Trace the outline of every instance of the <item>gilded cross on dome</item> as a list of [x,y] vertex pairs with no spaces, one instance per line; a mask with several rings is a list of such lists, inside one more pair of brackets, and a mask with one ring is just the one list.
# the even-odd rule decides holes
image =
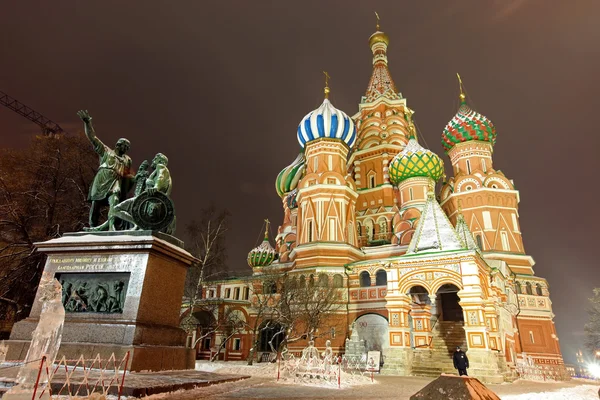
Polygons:
[[459,87],[460,93],[459,97],[461,101],[461,102],[465,102],[466,96],[464,92],[464,88],[463,83],[459,74],[460,73],[457,73],[457,77],[459,82]]
[[325,98],[328,99],[329,93],[330,92],[329,85],[329,81],[330,77],[328,73],[325,71],[323,71],[323,72],[325,76],[325,89],[324,87]]
[[266,219],[264,220],[265,224],[265,239],[269,238],[268,237],[268,234],[270,222],[268,219]]

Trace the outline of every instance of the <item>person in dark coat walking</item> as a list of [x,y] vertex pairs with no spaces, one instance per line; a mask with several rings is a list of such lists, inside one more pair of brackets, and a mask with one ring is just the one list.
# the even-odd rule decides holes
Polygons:
[[468,376],[467,372],[467,368],[469,368],[469,362],[465,352],[462,351],[460,347],[457,346],[456,350],[453,356],[453,360],[454,366],[458,371],[460,376],[464,376],[462,375]]

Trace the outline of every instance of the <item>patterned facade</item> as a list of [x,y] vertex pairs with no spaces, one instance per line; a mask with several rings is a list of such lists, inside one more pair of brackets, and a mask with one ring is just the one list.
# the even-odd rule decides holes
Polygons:
[[[461,88],[459,110],[442,131],[442,145],[452,168],[452,175],[446,178],[442,158],[420,145],[412,111],[392,79],[387,58],[388,36],[379,30],[368,39],[373,56],[373,72],[355,115],[350,118],[331,104],[326,87],[324,103],[301,120],[297,131],[299,156],[276,177],[276,190],[282,201],[283,219],[272,247],[267,235],[264,242],[248,255],[254,275],[214,283],[205,289],[205,302],[219,301],[221,305],[213,317],[218,319],[225,309],[236,310],[249,322],[256,317],[252,299],[265,291],[262,279],[268,271],[285,271],[306,283],[317,282],[340,288],[344,308],[336,314],[337,327],[322,327],[328,334],[316,338],[317,347],[331,339],[336,352],[344,353],[344,342],[356,328],[371,350],[380,350],[384,358],[383,372],[405,374],[427,374],[426,365],[437,364],[444,373],[455,343],[461,345],[471,359],[471,374],[491,383],[514,378],[518,363],[526,358],[559,374],[564,370],[547,282],[533,273],[534,259],[525,252],[518,216],[519,193],[511,180],[493,166],[493,158],[496,130],[491,120],[470,108]],[[253,344],[248,332],[242,332],[230,339],[221,356],[226,359],[246,359]],[[219,334],[198,345],[198,355],[205,357],[219,340]],[[298,351],[305,343],[299,342],[289,351]],[[435,185],[440,181],[442,187],[436,194]]]

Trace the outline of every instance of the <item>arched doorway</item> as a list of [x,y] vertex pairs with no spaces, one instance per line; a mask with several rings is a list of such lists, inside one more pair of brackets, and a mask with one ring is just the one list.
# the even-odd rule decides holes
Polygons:
[[282,325],[271,321],[267,321],[262,324],[260,331],[260,334],[258,344],[258,352],[272,352],[274,348],[276,351],[283,340],[285,335],[282,331]]
[[189,321],[196,325],[195,335],[192,336],[196,350],[196,359],[210,359],[211,353],[211,348],[215,346],[216,338],[215,330],[218,325],[217,321],[212,312],[205,310],[200,310],[192,313]]
[[436,293],[436,312],[439,317],[438,319],[444,321],[449,321],[464,322],[464,316],[462,308],[459,303],[460,299],[458,295],[459,288],[452,284],[445,284],[440,287]]

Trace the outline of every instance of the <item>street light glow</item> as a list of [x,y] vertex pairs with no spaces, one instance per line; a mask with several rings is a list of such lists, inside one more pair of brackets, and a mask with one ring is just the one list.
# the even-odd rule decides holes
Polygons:
[[600,365],[593,363],[595,364],[589,364],[587,368],[589,372],[592,376],[596,378],[600,378]]

